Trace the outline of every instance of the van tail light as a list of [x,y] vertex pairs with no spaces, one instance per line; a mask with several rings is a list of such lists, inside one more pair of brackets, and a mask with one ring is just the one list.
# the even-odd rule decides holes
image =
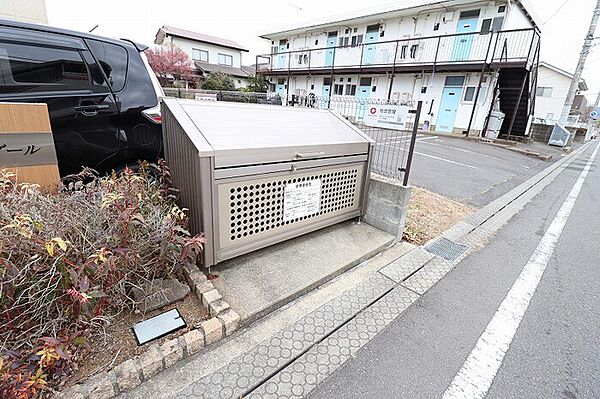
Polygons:
[[161,124],[162,122],[162,117],[160,108],[160,104],[156,106],[142,111],[142,113],[145,117],[151,121],[156,124]]

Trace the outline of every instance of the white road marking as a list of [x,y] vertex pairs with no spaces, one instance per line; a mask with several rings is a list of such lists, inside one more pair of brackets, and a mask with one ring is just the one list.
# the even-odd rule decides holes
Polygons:
[[571,190],[568,196],[542,238],[534,252],[486,328],[464,363],[443,395],[443,399],[466,398],[484,398],[487,394],[507,352],[545,270],[581,190],[588,173],[600,147],[599,143]]
[[437,139],[437,136],[431,136],[427,137],[424,137],[417,140],[418,141],[423,141],[428,140]]
[[519,165],[521,167],[526,169],[530,169],[530,167],[525,165],[521,165],[523,164]]
[[455,161],[435,156],[415,151],[414,150],[414,154],[416,154],[434,159],[454,164],[474,169],[481,169],[478,167],[474,166]]
[[489,155],[470,150],[452,146],[448,145],[443,145],[435,143],[427,142],[425,144],[446,148],[448,148],[461,152],[467,153],[471,153],[482,157],[496,160],[504,162],[508,160]]

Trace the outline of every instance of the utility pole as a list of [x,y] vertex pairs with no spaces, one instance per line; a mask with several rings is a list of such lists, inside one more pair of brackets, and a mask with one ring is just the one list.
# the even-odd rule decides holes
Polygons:
[[574,99],[581,77],[587,57],[593,44],[592,43],[594,39],[594,35],[600,14],[600,0],[598,0],[594,11],[587,35],[586,35],[580,55],[579,61],[572,80],[567,97],[562,110],[559,121],[559,125],[563,127],[566,125]]

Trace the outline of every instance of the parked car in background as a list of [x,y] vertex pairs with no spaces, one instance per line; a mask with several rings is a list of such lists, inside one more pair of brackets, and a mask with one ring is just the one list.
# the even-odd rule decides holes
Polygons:
[[143,53],[148,47],[128,40],[116,40],[89,34],[70,31],[44,26],[4,20],[0,20],[0,102],[34,102],[47,104],[57,154],[59,170],[62,176],[79,172],[85,166],[93,168],[102,174],[129,166],[137,165],[138,160],[156,161],[163,152],[160,107],[161,89]]

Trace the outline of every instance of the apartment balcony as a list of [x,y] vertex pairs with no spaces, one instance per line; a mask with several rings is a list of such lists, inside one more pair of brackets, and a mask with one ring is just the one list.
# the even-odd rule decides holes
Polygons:
[[534,65],[540,38],[539,33],[532,28],[483,33],[478,32],[426,37],[417,37],[392,41],[385,41],[374,43],[364,43],[354,46],[340,46],[288,51],[275,54],[257,55],[257,73],[264,75],[316,75],[362,73],[373,73],[427,71],[445,72],[458,71],[479,71],[485,64],[492,69],[511,68],[524,68],[528,70]]

